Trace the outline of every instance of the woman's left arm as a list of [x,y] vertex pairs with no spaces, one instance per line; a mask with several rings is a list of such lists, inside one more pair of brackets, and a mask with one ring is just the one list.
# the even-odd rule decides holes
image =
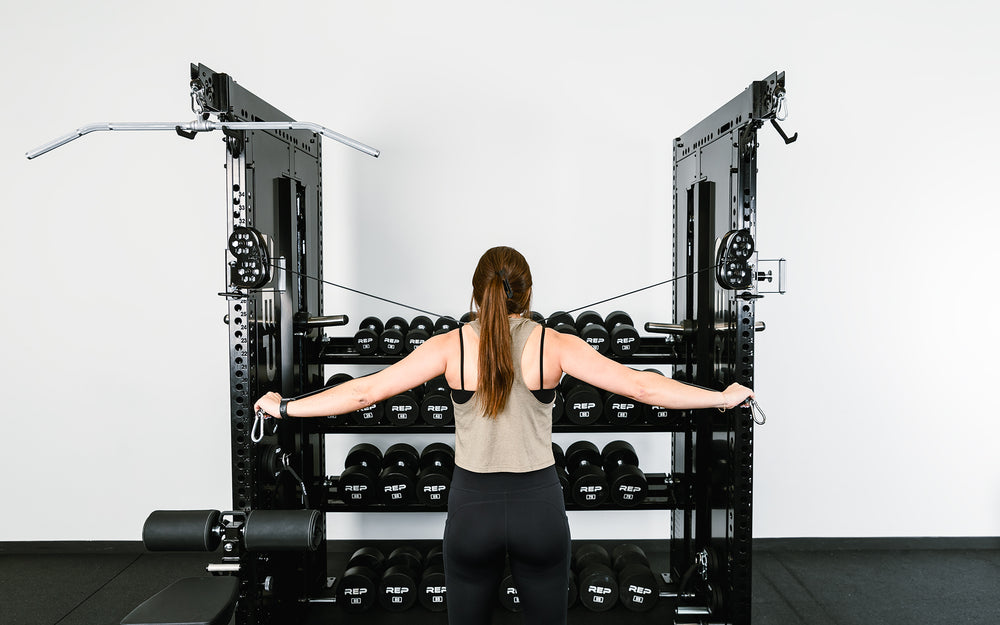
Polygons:
[[[372,375],[354,379],[316,394],[286,403],[286,414],[290,417],[313,417],[346,414],[386,399],[406,390],[413,388],[445,372],[449,344],[455,339],[448,333],[430,338],[400,361]],[[254,405],[254,411],[260,409],[274,417],[279,417],[279,404],[282,397],[274,391],[262,396]]]

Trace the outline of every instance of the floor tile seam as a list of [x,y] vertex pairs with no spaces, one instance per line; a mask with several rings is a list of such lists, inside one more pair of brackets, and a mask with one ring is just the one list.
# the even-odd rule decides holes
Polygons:
[[840,625],[836,618],[826,609],[826,604],[818,599],[811,591],[801,578],[780,558],[775,558],[778,563],[800,586],[814,604],[818,607],[822,614],[828,618],[830,622],[836,625]]
[[138,562],[145,554],[139,553],[124,567],[87,596],[78,602],[74,607],[69,610],[61,617],[52,625],[58,625],[100,592],[117,579]]

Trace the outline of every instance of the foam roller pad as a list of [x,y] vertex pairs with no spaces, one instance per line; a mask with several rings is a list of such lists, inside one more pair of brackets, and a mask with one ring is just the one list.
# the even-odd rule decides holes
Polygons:
[[314,551],[323,540],[324,534],[319,511],[315,510],[254,510],[249,513],[244,532],[244,544],[249,551]]
[[214,551],[221,543],[221,535],[215,531],[219,526],[220,514],[219,510],[159,510],[151,513],[144,524],[142,538],[145,547],[151,551]]

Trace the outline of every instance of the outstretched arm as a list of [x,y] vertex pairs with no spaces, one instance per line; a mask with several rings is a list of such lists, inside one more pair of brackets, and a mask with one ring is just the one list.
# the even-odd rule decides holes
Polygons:
[[[288,417],[310,417],[346,414],[386,399],[406,390],[413,388],[445,372],[447,360],[447,347],[450,339],[447,333],[429,339],[400,361],[372,375],[354,379],[311,396],[288,402],[286,406]],[[270,391],[255,403],[254,410],[260,409],[274,417],[278,417],[281,395]]]
[[738,384],[732,384],[724,391],[711,391],[682,383],[672,379],[652,372],[636,371],[602,355],[580,338],[570,335],[553,333],[559,335],[557,340],[560,365],[564,372],[591,385],[625,396],[645,404],[675,409],[730,408],[740,405],[749,397],[753,397],[753,390]]

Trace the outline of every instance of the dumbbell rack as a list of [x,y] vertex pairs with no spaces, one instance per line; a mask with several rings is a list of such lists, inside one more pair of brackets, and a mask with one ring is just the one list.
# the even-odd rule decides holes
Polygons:
[[[332,433],[453,433],[454,428],[414,424],[405,428],[348,426],[329,427],[321,419],[285,421],[259,444],[251,442],[253,400],[269,390],[293,397],[323,387],[322,365],[387,365],[399,358],[357,355],[347,337],[324,337],[322,327],[336,324],[315,316],[323,310],[321,145],[319,135],[305,130],[226,130],[227,214],[231,216],[229,235],[242,227],[263,235],[272,273],[264,284],[248,287],[237,284],[233,255],[226,258],[229,338],[233,510],[288,509],[310,507],[336,513],[347,508],[329,500],[324,437]],[[636,353],[621,362],[633,365],[673,365],[698,385],[718,388],[732,380],[752,387],[755,283],[741,289],[722,289],[707,268],[715,242],[724,232],[742,227],[756,234],[756,132],[765,119],[774,119],[784,91],[784,75],[776,73],[752,86],[674,142],[674,259],[677,274],[700,272],[676,283],[672,319],[688,321],[693,331],[672,336],[644,336]],[[651,613],[614,612],[616,622],[691,622],[749,624],[753,422],[749,410],[732,410],[725,414],[696,410],[671,425],[634,425],[627,432],[672,432],[673,460],[671,489],[656,487],[646,507],[673,511],[667,538],[651,542],[647,550],[656,569],[669,574],[674,584],[699,566],[689,602],[705,605],[714,596],[714,611],[685,613],[658,605]],[[355,546],[348,541],[329,545],[325,540],[313,555],[248,554],[239,561],[240,597],[235,618],[239,625],[306,622],[347,622],[330,603],[329,579],[343,571],[343,554]],[[198,113],[217,113],[223,121],[290,120],[287,116],[223,75],[201,65],[192,65],[192,95]],[[558,423],[555,432],[611,432],[621,428],[598,424],[582,427]],[[608,614],[572,610],[572,623],[607,622]],[[444,622],[444,615],[416,609],[403,617],[423,623]],[[398,623],[400,615],[375,611],[364,614],[365,623]],[[666,474],[650,474],[650,484],[667,482]],[[515,615],[499,615],[498,622],[517,622]],[[279,455],[284,469],[275,472]]]

